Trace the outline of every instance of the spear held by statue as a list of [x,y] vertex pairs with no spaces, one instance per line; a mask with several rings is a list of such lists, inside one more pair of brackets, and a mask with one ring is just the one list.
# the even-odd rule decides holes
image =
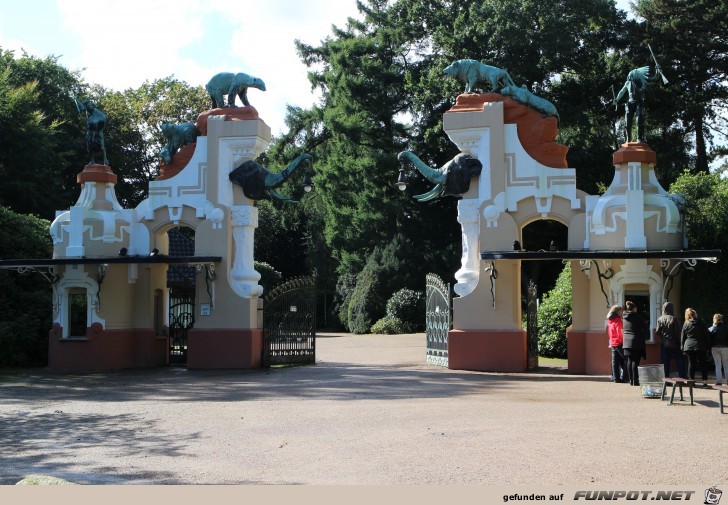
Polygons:
[[649,49],[654,62],[655,62],[657,72],[659,73],[661,78],[663,82],[666,86],[669,82],[667,78],[664,75],[658,62],[650,45],[648,43],[648,49]]

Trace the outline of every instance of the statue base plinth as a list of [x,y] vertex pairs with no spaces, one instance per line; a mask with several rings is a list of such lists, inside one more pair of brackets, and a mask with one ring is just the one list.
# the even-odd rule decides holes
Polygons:
[[91,164],[84,167],[83,171],[77,174],[77,181],[80,185],[88,182],[109,183],[116,184],[118,179],[117,175],[112,170],[110,166],[97,164]]
[[207,121],[210,116],[224,116],[224,121],[251,120],[260,119],[257,110],[251,106],[244,106],[242,107],[218,108],[202,112],[198,117],[196,124],[197,127],[203,136],[207,136]]
[[629,142],[622,145],[620,149],[613,154],[613,164],[618,165],[631,162],[637,162],[654,165],[656,162],[656,154],[647,143],[640,142]]

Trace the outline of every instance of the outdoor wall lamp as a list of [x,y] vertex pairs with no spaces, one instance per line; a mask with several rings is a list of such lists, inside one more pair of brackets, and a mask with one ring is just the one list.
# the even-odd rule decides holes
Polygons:
[[398,179],[396,183],[397,188],[401,191],[405,190],[407,186],[407,177],[405,173],[405,170],[402,166],[399,170],[399,172]]
[[314,186],[314,184],[312,181],[311,175],[309,170],[307,169],[305,172],[304,176],[303,187],[305,192],[308,193],[312,191]]
[[107,264],[99,264],[97,268],[97,281],[99,285],[102,284],[103,281],[106,275],[109,265]]

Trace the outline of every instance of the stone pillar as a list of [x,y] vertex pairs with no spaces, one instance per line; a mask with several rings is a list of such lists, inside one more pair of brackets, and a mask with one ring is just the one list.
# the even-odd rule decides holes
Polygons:
[[[264,289],[258,283],[261,275],[254,269],[254,236],[258,221],[258,211],[254,202],[244,196],[241,188],[231,183],[228,176],[234,168],[246,160],[254,160],[270,143],[270,129],[251,108],[222,109],[223,115],[206,117],[205,124],[197,126],[207,135],[207,198],[214,207],[224,210],[218,224],[211,223],[198,227],[196,239],[196,254],[221,255],[222,260],[215,272],[214,287],[215,295],[210,316],[198,317],[194,328],[189,331],[188,368],[252,368],[262,366],[263,332],[259,315],[259,302]],[[198,294],[201,299],[210,299],[205,281],[198,283]]]
[[235,206],[231,209],[233,236],[235,248],[233,265],[229,276],[232,289],[239,296],[245,298],[257,298],[263,294],[263,287],[257,284],[261,276],[254,268],[254,232],[258,225],[258,210],[253,204]]

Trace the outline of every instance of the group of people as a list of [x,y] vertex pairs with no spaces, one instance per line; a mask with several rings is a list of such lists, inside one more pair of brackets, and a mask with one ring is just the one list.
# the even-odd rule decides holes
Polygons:
[[[723,314],[714,314],[713,325],[709,328],[699,319],[696,311],[690,307],[685,310],[685,322],[681,325],[675,316],[673,303],[665,302],[661,316],[657,321],[655,332],[661,339],[661,353],[665,376],[669,378],[673,359],[677,366],[679,377],[695,380],[696,370],[700,370],[704,387],[708,386],[708,350],[712,353],[715,365],[716,385],[722,385],[724,375],[728,375],[728,328],[723,324]],[[607,316],[607,331],[612,357],[612,381],[619,383],[627,383],[639,386],[638,368],[641,360],[646,358],[646,342],[650,340],[648,323],[638,314],[636,303],[627,300],[625,309],[618,305],[612,306]]]

